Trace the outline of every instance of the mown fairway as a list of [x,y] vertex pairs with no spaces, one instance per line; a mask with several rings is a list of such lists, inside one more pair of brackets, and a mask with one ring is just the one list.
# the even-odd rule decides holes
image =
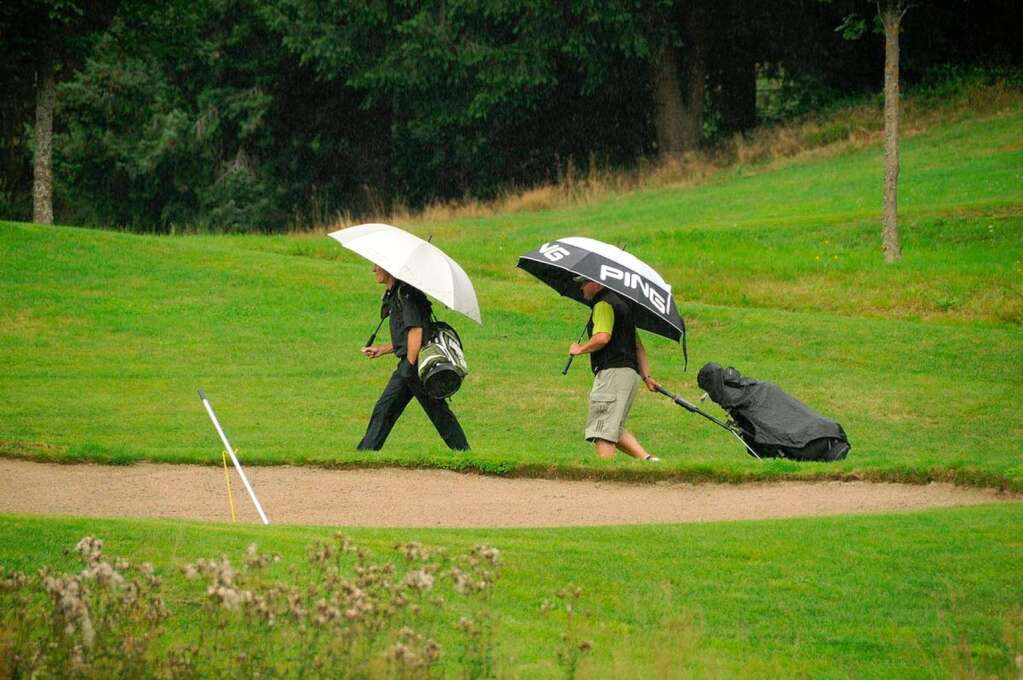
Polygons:
[[[1014,677],[1013,658],[1023,650],[1023,570],[1019,569],[1023,532],[1023,506],[1014,504],[884,516],[663,526],[549,530],[346,530],[358,544],[386,557],[397,542],[416,540],[461,552],[482,541],[499,547],[505,566],[491,602],[498,619],[496,654],[500,678],[565,677],[555,655],[566,621],[564,614],[540,616],[540,604],[571,583],[582,588],[572,638],[593,640],[594,648],[580,668],[579,677],[653,678],[658,677],[855,678]],[[33,573],[42,563],[74,572],[77,562],[61,553],[87,534],[103,537],[107,554],[151,561],[166,579],[176,641],[193,641],[204,633],[204,615],[194,603],[202,599],[203,584],[186,589],[172,571],[195,558],[228,555],[236,566],[250,541],[284,558],[267,576],[301,583],[308,544],[331,537],[330,529],[7,517],[0,525],[0,565]],[[455,677],[457,612],[422,630],[436,636],[443,646],[448,677]]]
[[[581,208],[410,227],[459,259],[476,284],[484,316],[483,328],[437,308],[463,335],[473,374],[453,402],[474,449],[468,457],[447,452],[417,405],[412,404],[380,455],[358,455],[353,451],[393,363],[391,356],[370,363],[357,352],[375,324],[379,294],[368,264],[320,234],[275,237],[239,236],[144,237],[115,232],[0,224],[0,453],[63,460],[219,462],[220,447],[194,390],[205,388],[235,444],[249,463],[396,464],[460,467],[539,474],[549,467],[577,474],[665,474],[725,477],[858,474],[905,479],[949,478],[1023,488],[1020,451],[1023,330],[1023,114],[1014,109],[992,118],[949,124],[905,141],[900,199],[905,262],[884,266],[879,235],[881,153],[878,149],[730,172],[703,186],[628,194]],[[689,372],[683,372],[679,347],[647,335],[656,378],[692,400],[699,395],[695,374],[706,360],[729,364],[756,378],[772,381],[843,424],[855,446],[847,462],[828,465],[753,462],[728,435],[656,395],[643,393],[632,416],[632,428],[665,462],[658,467],[598,462],[581,436],[590,376],[584,361],[562,378],[565,351],[587,318],[583,307],[561,298],[514,267],[518,255],[547,240],[575,233],[615,242],[655,265],[672,285],[691,332]]]

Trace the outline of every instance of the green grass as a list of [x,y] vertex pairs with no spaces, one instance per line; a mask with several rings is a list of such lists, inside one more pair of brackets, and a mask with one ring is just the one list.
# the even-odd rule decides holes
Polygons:
[[[776,167],[742,167],[701,186],[666,188],[617,196],[586,207],[411,227],[457,258],[474,280],[483,310],[483,328],[438,309],[463,334],[472,373],[453,403],[474,450],[469,456],[448,453],[417,406],[411,405],[380,455],[353,451],[393,363],[390,357],[370,362],[357,352],[375,324],[379,294],[368,264],[322,235],[153,237],[114,232],[0,223],[0,454],[58,460],[218,462],[220,446],[194,390],[204,388],[246,463],[433,466],[525,475],[712,478],[849,477],[919,481],[942,479],[1023,489],[1019,442],[1023,433],[1018,397],[1023,381],[1023,130],[1023,112],[1010,109],[994,116],[942,125],[904,142],[900,199],[905,261],[888,267],[881,258],[878,219],[883,159],[877,147],[825,159],[814,155]],[[561,298],[514,267],[518,255],[556,237],[574,234],[617,242],[657,267],[671,284],[690,329],[690,369],[684,373],[678,346],[647,336],[654,374],[669,388],[695,399],[695,373],[706,360],[733,365],[752,377],[771,381],[843,424],[855,446],[848,461],[829,465],[748,460],[729,436],[657,395],[641,395],[629,426],[665,462],[658,466],[598,461],[581,437],[590,377],[584,361],[562,378],[564,355],[586,317],[584,308]]]
[[[0,222],[0,454],[61,461],[220,463],[220,446],[194,390],[205,388],[244,461],[250,464],[392,465],[444,467],[506,474],[649,479],[864,478],[922,482],[935,479],[1023,489],[1021,392],[1023,340],[1023,111],[1010,110],[988,118],[945,124],[904,142],[900,202],[905,260],[895,267],[882,263],[878,221],[882,160],[876,147],[829,158],[816,154],[770,166],[738,168],[696,187],[670,187],[618,196],[584,207],[411,227],[459,259],[476,284],[484,314],[483,328],[437,309],[461,331],[473,372],[453,403],[474,448],[470,456],[448,453],[417,406],[412,405],[379,455],[353,451],[393,361],[367,361],[356,352],[373,327],[380,293],[365,262],[321,235],[160,237]],[[537,616],[539,603],[570,581],[584,588],[582,627],[597,645],[581,676],[662,677],[675,670],[708,677],[1011,677],[1013,655],[1023,652],[1023,506],[1017,504],[894,515],[686,525],[527,530],[350,530],[357,540],[384,554],[396,541],[412,539],[462,549],[484,541],[501,547],[507,567],[494,604],[501,617],[499,660],[510,677],[556,677],[557,622]],[[599,462],[581,436],[590,376],[583,364],[561,377],[565,350],[585,320],[585,311],[513,268],[519,254],[564,235],[586,235],[625,245],[666,275],[690,328],[690,370],[683,373],[678,347],[647,336],[655,375],[670,388],[695,399],[695,370],[711,359],[775,383],[842,423],[855,444],[849,460],[831,465],[750,460],[725,433],[652,394],[640,397],[629,425],[664,463]],[[199,557],[239,556],[249,541],[284,555],[285,565],[302,563],[306,545],[333,532],[329,529],[0,516],[0,565],[31,571],[46,563],[73,568],[63,551],[87,533],[106,538],[108,553],[154,562],[164,571]]]
[[[505,568],[492,603],[499,617],[498,658],[505,677],[558,677],[554,648],[563,623],[538,615],[539,604],[570,582],[583,588],[579,634],[596,644],[579,677],[679,677],[683,670],[699,677],[929,678],[934,677],[1012,677],[1013,657],[1023,649],[1023,571],[1019,567],[1023,538],[1023,505],[1013,504],[890,515],[681,525],[528,530],[349,530],[356,542],[383,556],[399,541],[416,540],[461,551],[483,541],[501,548]],[[0,565],[29,572],[46,563],[70,570],[75,564],[62,552],[87,534],[103,537],[106,554],[153,562],[163,574],[200,557],[228,555],[237,563],[249,542],[284,556],[275,573],[283,577],[292,566],[305,563],[305,546],[331,536],[331,529],[17,517],[0,519]],[[182,589],[171,589],[167,599],[180,629],[187,629],[190,620]]]

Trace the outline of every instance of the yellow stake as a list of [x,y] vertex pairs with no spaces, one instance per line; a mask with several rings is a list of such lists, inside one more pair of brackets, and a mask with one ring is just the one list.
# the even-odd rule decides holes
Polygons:
[[222,450],[222,456],[225,478],[227,489],[232,522],[236,522],[236,517],[230,480],[228,471],[227,460],[227,454],[226,450]]

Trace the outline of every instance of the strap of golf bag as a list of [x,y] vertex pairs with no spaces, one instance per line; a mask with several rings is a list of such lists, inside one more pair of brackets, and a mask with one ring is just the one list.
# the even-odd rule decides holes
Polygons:
[[461,340],[460,336],[454,328],[445,322],[441,321],[437,316],[431,304],[430,311],[431,331],[430,338],[423,340],[426,341],[431,341],[435,339],[439,331],[437,324],[440,323],[449,327],[455,334],[460,344],[461,344]]
[[[464,353],[465,347],[461,336],[455,327],[448,323],[438,319],[434,315],[433,323],[434,321],[434,328],[436,329],[436,324],[440,324],[448,328],[453,333],[458,344],[459,349]],[[434,330],[434,336],[438,335],[440,331],[439,330]]]

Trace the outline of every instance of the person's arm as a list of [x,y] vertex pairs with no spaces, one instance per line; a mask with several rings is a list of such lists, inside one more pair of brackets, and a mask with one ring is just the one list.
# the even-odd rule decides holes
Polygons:
[[611,334],[604,332],[596,332],[584,343],[572,343],[570,347],[569,353],[574,356],[598,351],[608,344],[611,338]]
[[646,352],[638,333],[636,335],[636,350],[640,376],[641,376],[648,390],[655,393],[659,384],[652,377]]
[[370,346],[361,348],[360,351],[362,353],[367,357],[372,359],[387,354],[394,352],[393,344],[389,343],[385,343],[387,344]]
[[411,365],[416,365],[418,359],[418,355],[422,345],[423,330],[422,327],[416,326],[408,329],[407,342],[407,351],[406,358]]
[[595,303],[593,310],[593,328],[591,337],[584,343],[572,343],[569,350],[570,355],[575,356],[599,351],[610,342],[614,324],[614,310],[605,300]]

